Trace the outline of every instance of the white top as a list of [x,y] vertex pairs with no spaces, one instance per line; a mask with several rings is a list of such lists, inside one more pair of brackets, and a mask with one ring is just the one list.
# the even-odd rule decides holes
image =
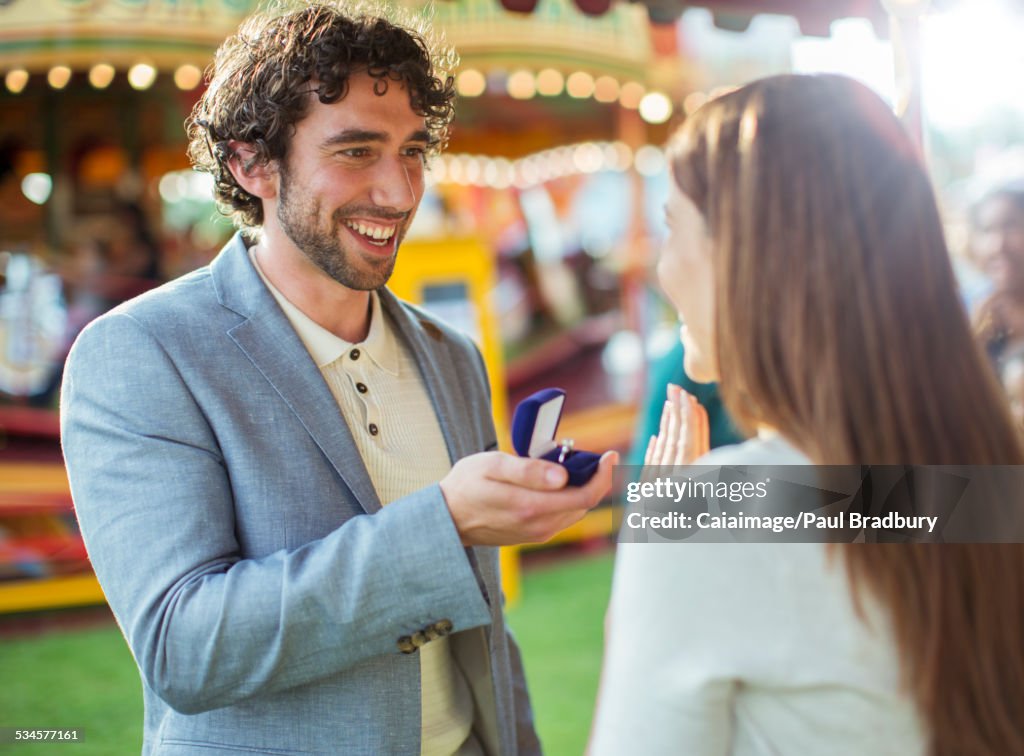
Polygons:
[[[384,314],[376,291],[371,294],[370,326],[365,341],[351,344],[311,320],[267,280],[250,250],[250,258],[322,374],[345,419],[382,506],[439,481],[452,469],[446,443],[415,359],[396,334]],[[470,687],[452,657],[447,635],[424,644],[419,651],[421,673],[422,756],[481,753],[476,738],[471,736],[474,709]]]
[[[887,615],[868,593],[862,592],[865,620],[856,615],[842,559],[831,558],[824,544],[682,543],[624,543],[619,546],[607,623],[606,654],[590,752],[595,756],[682,754],[915,755],[927,752],[927,737],[912,700],[899,689],[900,664]],[[808,464],[808,459],[776,435],[717,450],[697,462],[703,465]]]

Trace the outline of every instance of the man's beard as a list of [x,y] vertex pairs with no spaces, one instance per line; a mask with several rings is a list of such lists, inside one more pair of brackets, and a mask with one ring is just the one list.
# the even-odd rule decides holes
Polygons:
[[[283,231],[302,253],[333,280],[350,289],[365,291],[375,290],[385,285],[392,275],[397,255],[368,259],[357,249],[346,249],[342,241],[343,219],[349,215],[344,208],[334,211],[329,220],[329,227],[325,229],[320,224],[321,206],[318,200],[303,201],[299,199],[292,200],[290,193],[291,186],[287,169],[281,167],[280,200],[277,210],[277,216]],[[363,208],[350,214],[360,217],[399,220],[393,214],[385,216],[378,210]],[[396,251],[405,230],[399,224],[394,241]],[[360,261],[365,266],[361,269],[356,261]],[[352,246],[359,243],[353,239]]]

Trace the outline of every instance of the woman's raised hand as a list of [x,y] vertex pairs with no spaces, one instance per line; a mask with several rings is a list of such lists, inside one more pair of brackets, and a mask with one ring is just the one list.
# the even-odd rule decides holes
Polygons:
[[710,450],[709,425],[706,411],[694,397],[675,384],[669,384],[667,388],[667,400],[664,406],[658,435],[651,437],[645,454],[644,465],[683,465],[690,464]]

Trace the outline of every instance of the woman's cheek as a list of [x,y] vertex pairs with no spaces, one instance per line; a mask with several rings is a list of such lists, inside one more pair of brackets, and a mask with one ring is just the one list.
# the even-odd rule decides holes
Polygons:
[[677,255],[666,249],[661,254],[657,267],[658,280],[662,290],[676,309],[680,307],[680,301],[684,298],[682,289],[683,285],[683,279],[681,267],[678,263]]

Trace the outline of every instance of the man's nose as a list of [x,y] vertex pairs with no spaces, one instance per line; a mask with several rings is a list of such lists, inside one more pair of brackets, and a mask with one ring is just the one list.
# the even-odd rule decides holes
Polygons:
[[421,168],[408,166],[401,158],[396,157],[380,161],[371,192],[371,199],[375,205],[403,212],[413,211],[419,202],[422,184]]

